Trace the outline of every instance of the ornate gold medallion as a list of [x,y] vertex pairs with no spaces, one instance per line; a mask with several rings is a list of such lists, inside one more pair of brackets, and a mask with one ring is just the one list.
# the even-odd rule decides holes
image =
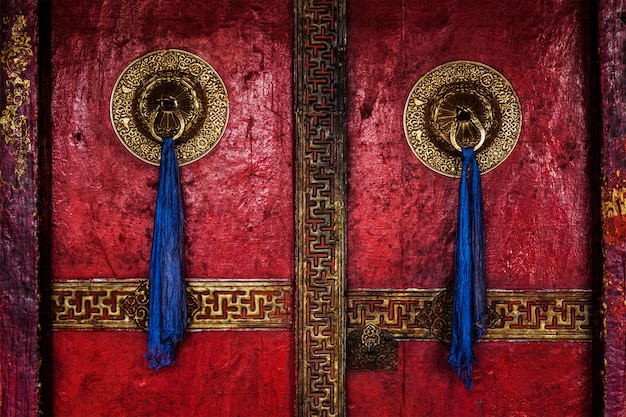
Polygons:
[[132,62],[122,73],[116,83],[111,96],[110,109],[112,124],[119,139],[129,151],[140,159],[154,165],[159,165],[162,137],[173,136],[179,164],[184,165],[195,161],[210,152],[216,145],[225,131],[229,113],[228,98],[225,86],[218,74],[206,61],[188,52],[174,49],[151,52]]
[[436,67],[417,81],[410,93],[405,106],[404,117],[404,128],[408,143],[417,158],[429,168],[441,174],[452,177],[459,177],[461,169],[460,151],[462,147],[474,147],[479,165],[482,173],[492,170],[508,157],[517,143],[521,127],[521,109],[518,97],[509,82],[498,72],[484,64],[468,61],[454,61]]

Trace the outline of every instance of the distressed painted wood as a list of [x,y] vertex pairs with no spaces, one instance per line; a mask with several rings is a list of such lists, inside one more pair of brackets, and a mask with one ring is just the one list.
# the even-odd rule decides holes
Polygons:
[[36,0],[1,0],[0,5],[1,12],[0,31],[0,83],[3,92],[0,96],[0,203],[0,415],[8,417],[36,416],[39,408],[38,399],[39,368],[37,347],[38,333],[38,272],[39,268],[38,223],[38,142],[37,45],[38,27],[37,4]]
[[296,199],[297,311],[296,324],[297,374],[298,382],[296,407],[298,416],[343,416],[345,412],[345,244],[345,98],[345,0],[297,0],[296,5],[296,39],[294,63],[295,80],[296,148]]
[[[45,223],[46,202],[51,198],[45,188],[46,180],[39,174],[47,169],[45,161],[38,167],[37,160],[46,158],[46,147],[38,128],[46,122],[39,120],[38,91],[42,86],[38,81],[38,2],[34,0],[0,0],[0,50],[4,50],[11,38],[11,30],[21,12],[24,16],[32,54],[24,71],[19,72],[21,80],[30,80],[28,104],[19,105],[16,114],[26,116],[28,131],[3,128],[0,144],[0,167],[3,183],[0,187],[0,413],[4,416],[35,416],[40,410],[38,403],[38,385],[40,378],[38,369],[37,340],[39,259],[47,254],[38,245],[38,221]],[[602,100],[603,183],[602,194],[603,246],[605,252],[603,302],[605,357],[605,416],[620,416],[625,413],[626,363],[623,352],[626,348],[625,272],[626,256],[626,183],[623,179],[626,171],[626,125],[624,121],[625,61],[624,51],[626,3],[622,0],[599,0],[599,31],[600,73]],[[406,344],[402,353],[418,370],[424,361],[443,359],[438,344],[428,344],[425,349],[415,349]],[[5,93],[0,95],[0,112],[20,101],[9,96],[6,82],[10,77],[3,62],[0,66],[0,83]],[[65,340],[68,352],[88,345],[95,347],[108,340],[108,336],[91,338],[83,333],[77,340]],[[305,15],[326,22],[326,14],[316,7],[310,8],[304,13],[305,1],[297,2],[298,19],[306,19]],[[520,345],[519,349],[531,356],[538,350],[550,351],[554,344]],[[559,366],[565,367],[572,354],[586,354],[585,347],[579,346],[564,352]],[[375,388],[392,386],[396,381],[388,374],[378,374]],[[301,44],[313,52],[319,51],[318,39],[324,41],[329,33],[318,33],[310,44]],[[517,355],[509,352],[504,355],[520,370],[524,370],[525,362],[516,362]],[[196,347],[217,340],[198,337],[193,343]],[[296,74],[300,74],[309,61],[296,61]],[[310,400],[309,394],[300,392],[298,405]],[[84,360],[102,364],[102,357],[92,355]],[[225,353],[240,341],[226,342],[222,348]],[[93,366],[93,372],[111,372],[106,366]],[[372,111],[373,104],[366,104],[361,110],[364,115]],[[298,25],[314,27],[316,22],[299,21]],[[479,344],[487,353],[495,343]],[[69,360],[67,366],[80,366],[85,363]],[[129,338],[119,336],[114,342],[127,343]],[[427,373],[412,376],[416,379],[432,377]],[[287,338],[276,336],[280,345],[284,346]],[[320,8],[336,3],[319,1]],[[114,359],[114,352],[110,351],[105,359]],[[218,384],[212,384],[215,390],[224,389]],[[342,34],[342,26],[332,29]],[[309,103],[304,95],[298,101]],[[311,112],[306,116],[315,118],[317,113]],[[355,402],[368,399],[355,397]],[[125,391],[116,391],[121,398]],[[7,141],[7,137],[14,138],[18,141]],[[45,185],[38,189],[38,181]],[[543,382],[538,377],[537,387]],[[196,364],[188,363],[190,370]],[[310,82],[320,83],[313,77]],[[325,75],[318,71],[313,75]],[[50,33],[44,32],[42,39]]]
[[603,312],[604,364],[604,413],[606,417],[623,416],[626,412],[626,358],[624,354],[626,347],[626,156],[626,102],[624,95],[626,88],[626,2],[622,0],[600,0],[598,23],[602,116],[603,170],[602,203],[603,241],[605,259],[603,281],[602,304]]

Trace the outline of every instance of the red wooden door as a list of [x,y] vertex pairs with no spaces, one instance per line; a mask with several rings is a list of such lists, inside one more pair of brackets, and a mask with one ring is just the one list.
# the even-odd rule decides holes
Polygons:
[[[592,405],[592,296],[598,265],[594,196],[598,144],[594,142],[591,56],[593,15],[591,2],[489,1],[348,2],[347,24],[344,1],[194,1],[67,1],[43,7],[41,37],[51,37],[51,64],[39,74],[50,77],[50,104],[44,96],[38,104],[50,111],[52,144],[51,190],[36,188],[37,178],[47,184],[46,130],[37,138],[43,172],[30,171],[38,153],[6,142],[9,152],[1,158],[4,176],[15,171],[17,183],[3,184],[3,230],[24,230],[15,243],[3,240],[2,260],[12,267],[2,275],[26,280],[3,283],[2,334],[21,336],[2,340],[2,347],[21,360],[3,363],[0,405],[12,415],[36,409],[35,290],[21,298],[36,282],[36,257],[15,249],[24,241],[34,254],[50,254],[54,332],[41,345],[50,346],[52,360],[43,367],[44,396],[52,398],[50,413],[61,416],[104,415],[281,416],[296,415],[360,416],[471,415],[592,415]],[[156,372],[146,368],[146,336],[120,305],[133,296],[147,274],[158,170],[129,154],[115,136],[109,120],[109,98],[118,75],[135,58],[163,48],[185,49],[207,60],[223,78],[230,98],[230,119],[224,136],[212,154],[181,169],[186,217],[186,260],[190,291],[199,304],[173,366]],[[474,391],[468,392],[446,364],[446,351],[420,316],[428,307],[440,308],[445,286],[451,278],[458,182],[431,172],[415,159],[403,136],[402,115],[406,98],[416,80],[439,64],[458,59],[484,62],[506,75],[520,97],[524,123],[517,148],[501,166],[483,177],[487,233],[489,305],[493,313],[488,336],[475,346]],[[397,370],[372,371],[344,370],[343,330],[352,333],[371,323],[399,339]],[[36,249],[34,238],[37,229],[33,188],[45,200],[51,191],[51,248]],[[0,0],[12,6],[7,23],[20,30],[19,14],[27,14],[26,32],[36,34],[35,1]],[[610,405],[619,410],[621,356],[611,350]],[[29,111],[22,139],[47,123]],[[607,213],[618,221],[621,188],[614,191]],[[28,100],[7,97],[19,117]],[[621,234],[606,234],[615,255]],[[29,66],[22,75],[35,86],[35,69]],[[612,304],[622,304],[610,287],[606,294]],[[623,344],[614,331],[609,335],[614,347]],[[619,9],[606,1],[606,15]],[[619,169],[608,174],[618,183]],[[14,381],[28,380],[22,391]]]
[[[293,333],[291,329],[292,284],[294,276],[292,71],[293,15],[291,2],[123,1],[76,1],[53,2],[51,10],[53,155],[52,172],[52,273],[56,331],[52,334],[53,412],[57,416],[112,415],[139,416],[292,416],[295,391]],[[118,76],[130,62],[151,51],[172,48],[187,50],[206,60],[223,79],[230,99],[230,118],[224,135],[212,154],[180,169],[185,212],[186,272],[190,288],[201,305],[193,317],[185,340],[178,349],[176,364],[158,371],[149,370],[145,359],[146,337],[119,307],[148,274],[158,169],[130,155],[115,135],[109,117],[109,99]]]
[[[591,416],[592,371],[591,292],[594,270],[592,190],[596,175],[591,157],[594,149],[591,127],[591,52],[592,12],[590,2],[496,1],[444,1],[348,1],[347,48],[348,88],[348,148],[347,241],[348,331],[372,322],[400,339],[397,371],[347,371],[347,404],[349,416]],[[447,349],[436,341],[419,314],[438,303],[435,295],[452,280],[458,182],[429,170],[414,156],[405,139],[402,122],[405,102],[415,82],[434,67],[455,60],[479,61],[497,69],[511,82],[519,97],[522,109],[522,130],[517,147],[503,164],[482,176],[487,240],[487,282],[490,311],[497,313],[485,341],[475,344],[474,389],[469,392],[447,365]]]

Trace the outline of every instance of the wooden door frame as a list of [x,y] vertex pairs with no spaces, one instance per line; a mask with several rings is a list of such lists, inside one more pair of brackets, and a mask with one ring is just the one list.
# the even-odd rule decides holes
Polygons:
[[[345,416],[345,183],[345,98],[346,0],[295,0],[294,106],[296,125],[296,278],[298,311],[296,321],[298,372],[297,415]],[[0,98],[1,121],[0,206],[0,407],[4,416],[36,416],[48,409],[47,388],[50,362],[45,344],[50,327],[49,302],[49,272],[51,139],[50,134],[50,0],[0,0],[2,15],[0,30],[0,80],[5,93]],[[622,353],[626,347],[626,208],[626,187],[621,177],[626,170],[626,119],[622,116],[626,86],[626,33],[626,0],[598,0],[597,5],[597,34],[591,34],[598,50],[593,100],[600,105],[595,118],[603,151],[601,159],[602,183],[598,182],[597,210],[601,211],[603,264],[602,281],[597,276],[601,322],[598,343],[605,363],[596,365],[596,409],[606,416],[622,415],[626,411],[624,403],[626,363]]]

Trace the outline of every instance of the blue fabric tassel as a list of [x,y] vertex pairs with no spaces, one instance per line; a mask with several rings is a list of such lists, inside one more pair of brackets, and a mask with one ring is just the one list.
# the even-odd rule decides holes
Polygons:
[[183,251],[184,234],[183,229],[183,212],[179,168],[172,138],[165,137],[162,144],[160,169],[150,266],[149,289],[148,351],[145,356],[148,360],[150,368],[157,370],[174,362],[176,345],[184,338],[187,321],[186,289],[184,276]]
[[454,291],[452,321],[452,337],[448,360],[449,364],[465,384],[468,389],[472,389],[472,365],[475,359],[472,348],[473,343],[486,332],[486,295],[485,272],[485,240],[480,173],[476,159],[475,152],[472,148],[462,148],[462,168],[460,185],[457,233],[455,248],[454,277]]
[[486,334],[487,316],[486,283],[485,250],[485,236],[483,210],[482,189],[480,172],[473,148],[472,150],[473,155],[471,158],[470,173],[471,235],[472,259],[472,285],[473,307],[473,341],[475,342],[481,337]]

